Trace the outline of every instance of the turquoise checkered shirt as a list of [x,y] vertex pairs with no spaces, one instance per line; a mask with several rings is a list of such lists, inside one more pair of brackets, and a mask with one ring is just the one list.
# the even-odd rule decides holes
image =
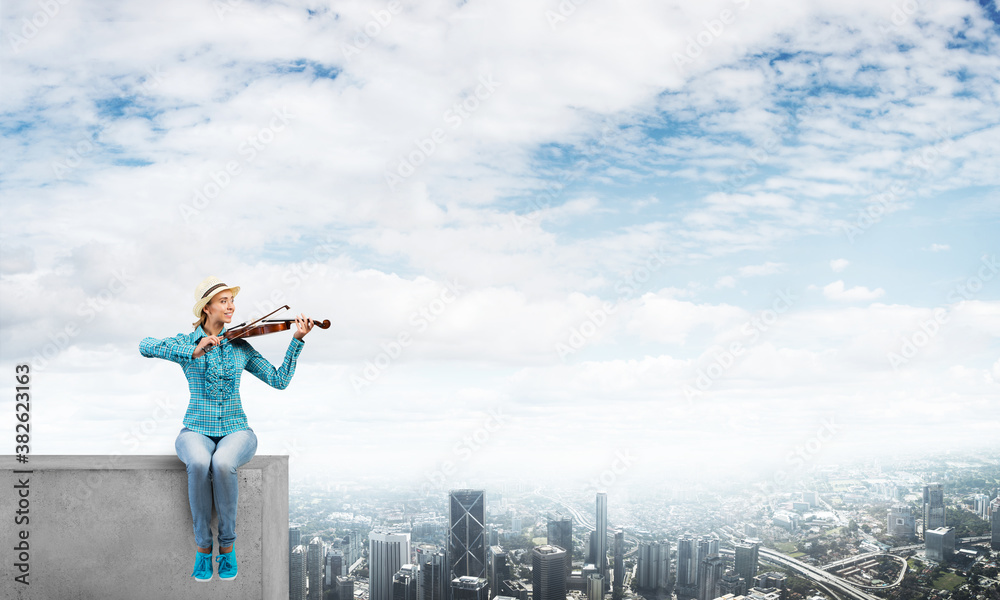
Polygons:
[[161,340],[150,337],[143,339],[138,348],[144,357],[172,360],[180,365],[188,381],[191,397],[183,423],[189,429],[207,436],[219,437],[248,428],[247,418],[243,410],[239,393],[240,377],[244,369],[272,387],[285,390],[293,376],[297,359],[305,342],[293,337],[285,355],[283,364],[277,370],[245,340],[226,340],[199,358],[191,358],[199,340],[208,334],[199,326],[191,333]]

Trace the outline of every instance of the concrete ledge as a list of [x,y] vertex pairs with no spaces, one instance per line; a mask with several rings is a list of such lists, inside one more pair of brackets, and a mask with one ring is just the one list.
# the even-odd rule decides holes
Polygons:
[[[195,582],[190,576],[194,564],[195,544],[188,498],[185,465],[175,456],[30,456],[29,463],[21,465],[10,455],[0,457],[0,545],[4,559],[0,565],[0,598],[33,600],[120,599],[235,598],[269,600],[288,600],[288,456],[257,456],[240,468],[236,550],[240,573],[234,581]],[[17,581],[22,531],[27,531],[28,586]],[[213,535],[217,533],[217,519],[213,517]],[[15,522],[27,516],[28,523]]]

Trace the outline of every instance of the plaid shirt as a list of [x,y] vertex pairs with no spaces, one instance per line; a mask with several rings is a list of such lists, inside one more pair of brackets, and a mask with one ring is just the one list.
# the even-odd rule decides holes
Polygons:
[[138,348],[144,357],[167,359],[179,363],[188,380],[191,397],[183,423],[189,429],[207,436],[219,437],[248,428],[247,418],[243,410],[239,393],[240,377],[244,369],[269,385],[278,389],[285,389],[293,376],[297,358],[305,342],[292,337],[281,368],[277,369],[244,340],[223,340],[222,344],[197,358],[191,358],[199,340],[207,335],[200,326],[191,333],[160,340],[150,337],[143,339]]

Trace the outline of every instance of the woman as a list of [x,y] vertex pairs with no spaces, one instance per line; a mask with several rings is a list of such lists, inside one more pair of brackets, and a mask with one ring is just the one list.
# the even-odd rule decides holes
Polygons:
[[175,447],[179,458],[187,465],[188,491],[197,548],[193,577],[198,581],[209,581],[213,577],[211,520],[213,500],[218,514],[219,576],[221,580],[233,580],[238,573],[234,549],[237,496],[237,468],[247,463],[255,455],[257,440],[241,406],[239,387],[241,372],[245,369],[272,387],[283,389],[287,387],[294,373],[297,358],[304,344],[303,338],[313,327],[312,321],[300,315],[296,320],[296,328],[281,367],[276,369],[243,339],[227,340],[222,336],[234,313],[234,299],[241,287],[228,285],[215,277],[208,277],[196,286],[193,313],[198,319],[193,332],[161,340],[148,337],[141,341],[139,348],[143,356],[161,358],[179,363],[188,380],[191,397]]

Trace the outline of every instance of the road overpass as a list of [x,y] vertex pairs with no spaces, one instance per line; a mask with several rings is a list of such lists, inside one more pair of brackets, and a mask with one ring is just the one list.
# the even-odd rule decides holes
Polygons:
[[[827,589],[836,596],[853,600],[883,600],[855,587],[839,577],[770,549],[761,547],[759,551],[759,559],[787,568]],[[720,553],[731,555],[735,554],[734,550],[728,549],[720,549]]]

